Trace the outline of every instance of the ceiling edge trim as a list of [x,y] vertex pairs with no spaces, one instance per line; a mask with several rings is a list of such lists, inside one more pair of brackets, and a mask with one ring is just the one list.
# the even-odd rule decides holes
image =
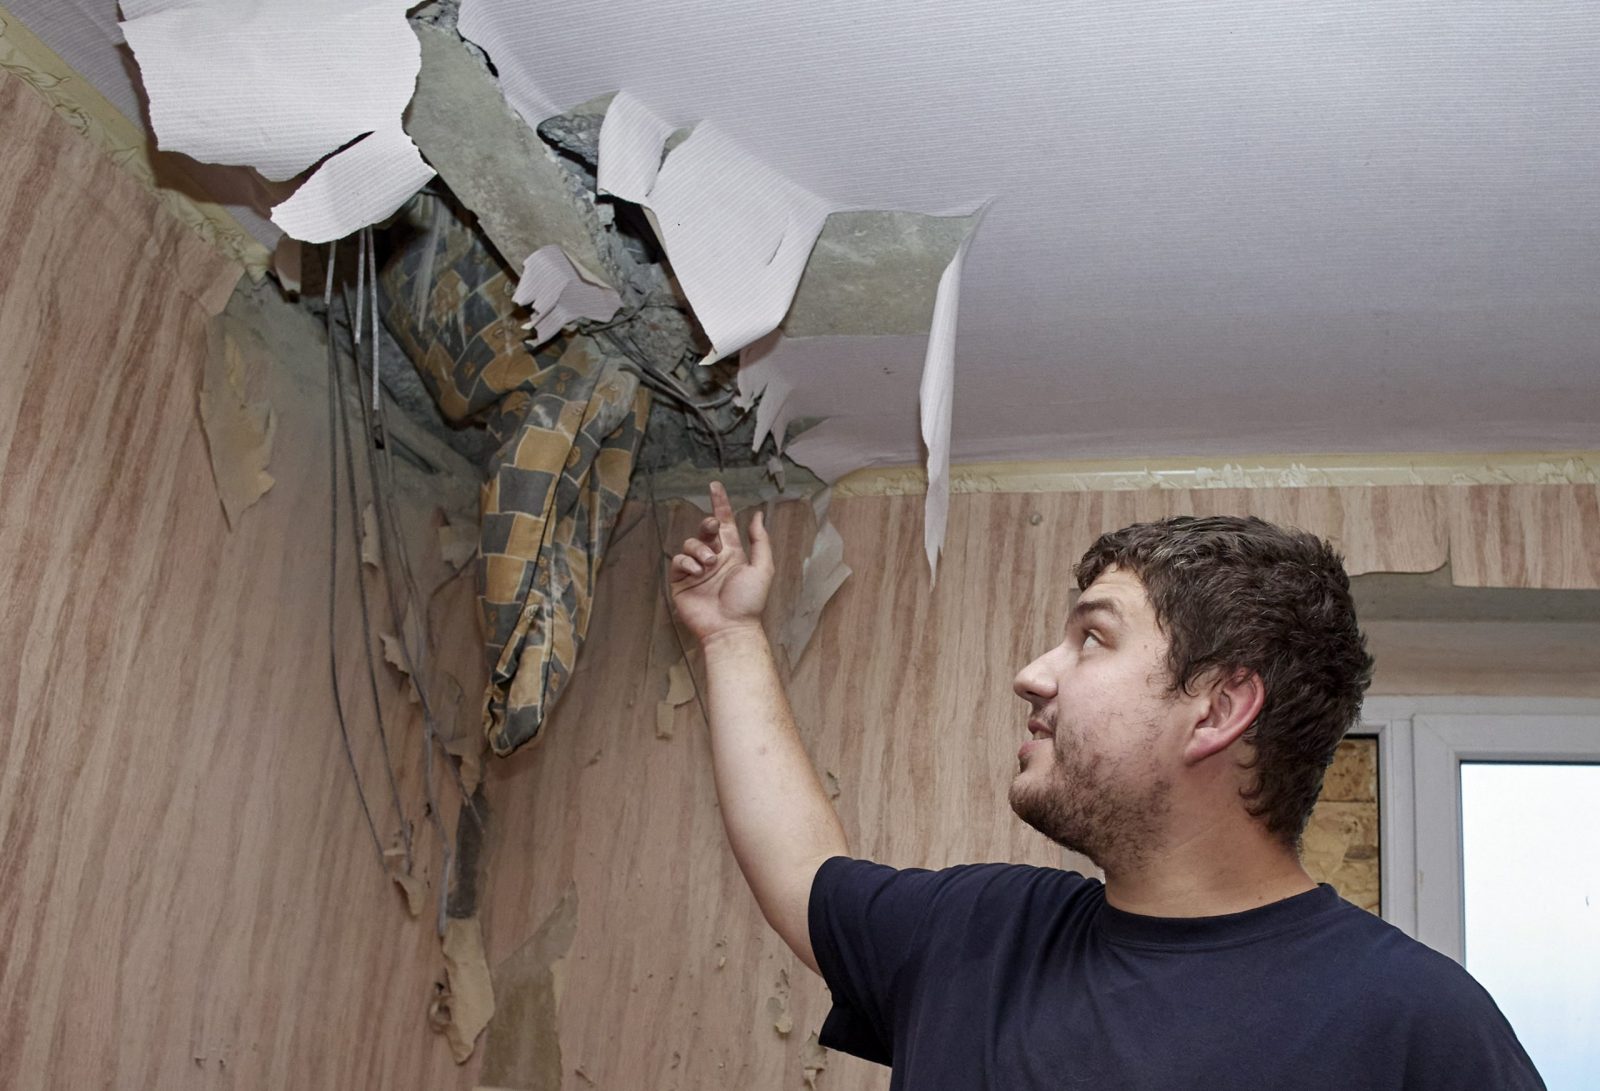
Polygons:
[[4,7],[0,4],[0,67],[29,84],[71,128],[90,140],[158,199],[165,209],[230,260],[238,263],[258,282],[272,262],[272,252],[248,233],[224,207],[158,184],[152,159],[153,145],[144,130],[124,114]]
[[[952,465],[949,490],[954,493],[1014,493],[1226,488],[1343,487],[1420,485],[1553,484],[1600,484],[1600,451],[1452,453],[1261,456],[1197,460],[1172,459],[1148,460],[989,462]],[[835,497],[901,495],[920,495],[926,491],[926,473],[919,467],[864,468],[844,476],[834,486]]]

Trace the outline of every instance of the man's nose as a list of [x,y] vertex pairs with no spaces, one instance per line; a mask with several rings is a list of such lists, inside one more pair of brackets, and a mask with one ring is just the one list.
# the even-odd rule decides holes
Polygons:
[[1013,690],[1020,697],[1036,706],[1052,699],[1056,693],[1055,677],[1049,663],[1050,656],[1047,654],[1034,660],[1017,673],[1013,683]]

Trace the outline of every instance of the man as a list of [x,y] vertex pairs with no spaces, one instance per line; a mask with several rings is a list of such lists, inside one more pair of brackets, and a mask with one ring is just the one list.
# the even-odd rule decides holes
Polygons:
[[1009,801],[1019,817],[1060,844],[1090,856],[1105,872],[1104,884],[1069,871],[996,864],[904,871],[849,858],[847,840],[798,738],[760,621],[774,569],[769,537],[758,513],[745,551],[724,490],[712,485],[713,513],[671,562],[671,591],[679,617],[704,647],[715,779],[731,847],[768,921],[834,994],[822,1044],[893,1066],[892,1089],[1181,1088],[1542,1088],[1538,1075],[1493,1001],[1462,968],[1312,881],[1299,862],[1298,843],[1337,743],[1355,721],[1371,672],[1340,559],[1324,541],[1249,518],[1170,519],[1101,536],[1074,571],[1080,592],[1061,643],[1019,672],[1014,688],[1032,709]]

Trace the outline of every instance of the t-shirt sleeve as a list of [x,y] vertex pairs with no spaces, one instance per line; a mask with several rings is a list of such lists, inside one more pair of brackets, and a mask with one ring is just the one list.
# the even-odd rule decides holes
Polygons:
[[809,932],[818,967],[835,1001],[819,1036],[821,1045],[886,1065],[892,1062],[896,998],[908,991],[903,976],[920,968],[919,949],[923,930],[936,897],[948,881],[949,871],[935,872],[922,869],[897,869],[863,860],[835,856],[824,862],[814,879],[809,901]]
[[1438,955],[1442,967],[1416,976],[1419,987],[1430,991],[1431,1001],[1413,1022],[1407,1056],[1405,1087],[1427,1091],[1474,1087],[1493,1088],[1497,1091],[1545,1091],[1545,1084],[1506,1018],[1485,989],[1455,964]]

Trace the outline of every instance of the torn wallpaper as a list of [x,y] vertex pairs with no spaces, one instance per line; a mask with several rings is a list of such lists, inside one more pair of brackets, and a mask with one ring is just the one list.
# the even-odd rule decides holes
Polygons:
[[579,270],[559,245],[551,244],[537,249],[525,259],[521,276],[513,293],[513,302],[530,308],[533,318],[522,327],[534,331],[529,347],[537,348],[561,332],[563,327],[583,317],[601,321],[611,319],[622,304],[619,294],[608,286],[596,283]]
[[163,149],[179,151],[205,162],[252,166],[273,182],[290,179],[328,157],[292,197],[273,208],[273,222],[301,241],[326,242],[388,217],[433,174],[401,127],[401,116],[412,95],[420,65],[420,48],[405,15],[413,0],[277,0],[269,5],[248,0],[122,0],[123,30],[149,97],[151,125]]
[[[569,679],[585,636],[599,564],[628,485],[649,408],[648,393],[587,339],[557,341],[537,353],[527,349],[510,276],[485,243],[453,213],[441,216],[438,231],[429,231],[435,198],[421,198],[406,215],[415,240],[392,259],[381,275],[387,323],[422,375],[445,416],[454,423],[481,422],[499,442],[483,492],[479,591],[492,678],[484,703],[484,731],[495,752],[504,755],[533,739]],[[416,306],[417,286],[425,277],[429,286],[422,309]]]
[[930,569],[930,577],[936,579],[938,557],[943,547],[948,517],[950,441],[957,322],[963,266],[976,225],[962,241],[941,277],[937,288],[919,394],[921,434],[925,448],[928,484],[924,518],[925,549]]
[[676,127],[656,116],[639,100],[623,90],[612,99],[600,131],[599,190],[641,205],[655,213],[653,222],[682,289],[714,349],[703,363],[716,362],[776,328],[788,310],[808,258],[832,206],[749,154],[712,121],[701,122],[682,143],[662,157],[663,142]]

